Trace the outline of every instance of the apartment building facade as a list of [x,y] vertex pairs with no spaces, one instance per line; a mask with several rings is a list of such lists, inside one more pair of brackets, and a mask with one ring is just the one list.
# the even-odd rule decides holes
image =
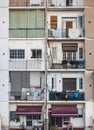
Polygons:
[[[59,130],[93,130],[94,128],[94,64],[93,60],[94,50],[93,39],[94,41],[94,31],[93,27],[94,21],[94,4],[93,0],[30,0],[1,0],[0,6],[1,14],[0,20],[1,22],[0,26],[2,31],[0,35],[1,47],[0,45],[2,62],[0,65],[1,76],[0,81],[1,90],[0,93],[0,103],[2,107],[0,107],[0,119],[1,129],[9,129],[13,130],[20,129],[31,129],[40,130],[44,129],[44,122],[47,126],[47,129],[51,129],[55,127]],[[45,117],[47,122],[45,122]]]

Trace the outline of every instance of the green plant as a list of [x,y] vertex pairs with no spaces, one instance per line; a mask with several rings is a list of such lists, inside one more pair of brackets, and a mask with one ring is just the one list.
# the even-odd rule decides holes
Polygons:
[[57,130],[57,126],[52,126],[51,125],[50,130]]

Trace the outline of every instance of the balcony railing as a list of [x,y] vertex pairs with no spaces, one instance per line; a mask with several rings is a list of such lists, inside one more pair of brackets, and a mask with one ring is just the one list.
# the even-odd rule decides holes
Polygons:
[[48,32],[48,38],[69,38],[74,39],[81,38],[85,37],[85,33],[84,29],[67,29],[69,30],[65,29],[49,29]]
[[79,0],[79,2],[76,0],[72,0],[74,1],[70,2],[66,0],[67,1],[63,0],[48,0],[48,7],[52,7],[50,6],[55,7],[79,7],[77,6],[82,7],[85,5],[85,0]]
[[21,92],[13,91],[10,92],[9,100],[12,101],[17,100],[21,100],[25,101],[23,100],[32,101],[43,101],[44,99],[44,92],[41,92],[43,91],[39,88],[36,88],[36,92],[35,89],[33,92],[33,88],[31,92],[31,88],[22,88],[22,91]]
[[16,7],[21,6],[43,6],[44,4],[44,0],[10,0],[10,4],[9,2],[10,7],[15,7],[18,6]]
[[49,100],[55,101],[53,100],[57,101],[55,100],[59,101],[57,100],[64,101],[68,100],[71,101],[69,100],[74,101],[76,100],[78,101],[82,100],[80,101],[85,100],[84,92],[76,92],[78,91],[70,92],[72,91],[68,92],[52,92],[52,90],[49,94]]
[[17,59],[19,60],[9,60],[9,69],[22,69],[27,70],[32,69],[36,70],[39,69],[43,70],[44,69],[43,65],[44,61],[40,59],[30,60],[21,60]]
[[12,38],[43,38],[45,33],[44,32],[44,28],[37,28],[35,29],[31,28],[33,29],[29,28],[10,28],[9,31],[9,37]]
[[59,62],[55,63],[52,63],[51,69],[84,69],[85,67],[85,61],[83,60],[79,60],[71,61],[73,60],[67,61],[68,60],[63,60],[62,63],[57,63]]

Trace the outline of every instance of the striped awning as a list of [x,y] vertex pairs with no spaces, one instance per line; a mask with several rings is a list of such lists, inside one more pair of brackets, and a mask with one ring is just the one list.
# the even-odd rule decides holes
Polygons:
[[16,113],[16,115],[41,115],[42,113],[42,106],[17,106]]
[[65,106],[61,105],[53,105],[52,108],[52,116],[57,117],[67,117],[65,116],[73,117],[78,115],[78,111],[75,105],[63,105]]
[[63,43],[62,46],[62,50],[65,51],[77,51],[78,45],[77,43]]

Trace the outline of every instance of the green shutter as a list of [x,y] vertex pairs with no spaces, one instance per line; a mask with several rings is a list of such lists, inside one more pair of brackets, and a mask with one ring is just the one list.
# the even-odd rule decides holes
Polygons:
[[18,14],[19,18],[18,16],[19,20],[19,28],[27,28],[28,19],[28,15],[27,11],[23,10],[19,11],[18,10]]
[[28,12],[28,28],[36,28],[36,11],[34,10],[32,10]]
[[42,10],[37,10],[37,28],[44,28],[44,11]]
[[18,11],[14,10],[16,11],[10,11],[9,18],[9,27],[12,28],[18,28]]

